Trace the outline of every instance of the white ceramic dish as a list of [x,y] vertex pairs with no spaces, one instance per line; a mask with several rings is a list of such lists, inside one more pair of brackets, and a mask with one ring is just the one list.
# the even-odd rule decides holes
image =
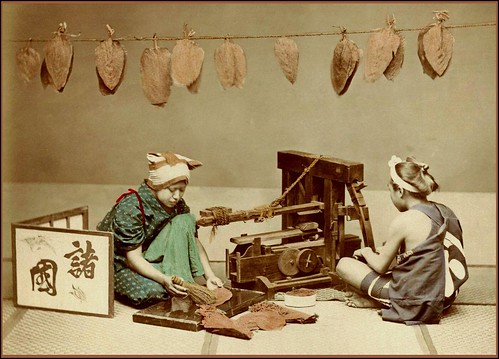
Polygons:
[[286,293],[284,295],[284,303],[286,306],[293,307],[308,307],[315,306],[316,302],[316,297],[318,296],[314,293],[313,295],[304,296],[300,296],[290,295]]

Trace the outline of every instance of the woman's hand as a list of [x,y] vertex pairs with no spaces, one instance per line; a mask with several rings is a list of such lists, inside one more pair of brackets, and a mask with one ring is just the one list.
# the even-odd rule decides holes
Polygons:
[[353,258],[357,260],[366,264],[368,264],[366,257],[366,254],[369,255],[369,253],[373,253],[372,249],[369,247],[362,247],[362,248],[355,250],[353,254]]
[[365,258],[367,256],[371,254],[375,253],[372,249],[371,247],[366,246],[362,248],[361,249],[361,256]]
[[358,249],[354,251],[353,256],[355,258],[365,258],[366,256],[366,254],[369,255],[368,253],[373,253],[372,249],[371,248],[366,246]]
[[363,257],[362,254],[362,248],[360,248],[354,251],[352,256],[356,259],[362,257]]
[[211,276],[213,277],[208,277],[206,280],[206,285],[209,290],[214,290],[219,287],[223,287],[223,283],[221,279],[215,276]]
[[172,276],[167,276],[165,275],[163,279],[162,285],[164,286],[167,291],[171,294],[184,296],[187,295],[187,288],[184,287],[180,285],[173,283],[172,278]]

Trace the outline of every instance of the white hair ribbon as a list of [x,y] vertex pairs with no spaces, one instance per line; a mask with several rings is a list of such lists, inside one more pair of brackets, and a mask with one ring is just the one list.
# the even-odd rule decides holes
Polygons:
[[394,155],[392,155],[391,160],[387,163],[390,168],[390,172],[391,178],[395,184],[404,189],[411,192],[419,193],[420,191],[415,187],[401,179],[397,173],[395,168],[396,164],[403,162],[400,158]]

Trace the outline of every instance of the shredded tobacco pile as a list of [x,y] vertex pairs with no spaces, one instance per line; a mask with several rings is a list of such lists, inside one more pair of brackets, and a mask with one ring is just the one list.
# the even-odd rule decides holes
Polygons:
[[300,297],[311,296],[317,293],[316,292],[316,291],[311,289],[303,288],[298,288],[300,289],[295,289],[286,293],[287,295]]
[[207,331],[217,334],[244,339],[251,339],[253,335],[253,330],[261,329],[264,330],[280,330],[288,323],[294,322],[303,324],[308,323],[316,323],[318,316],[315,314],[311,315],[295,310],[284,307],[267,301],[263,301],[254,305],[249,308],[250,313],[244,315],[237,319],[230,319],[213,305],[201,305],[196,312],[203,317],[202,324]]

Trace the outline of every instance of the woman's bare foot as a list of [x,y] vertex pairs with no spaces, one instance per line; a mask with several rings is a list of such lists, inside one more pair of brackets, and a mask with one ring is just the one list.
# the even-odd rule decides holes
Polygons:
[[346,292],[345,295],[345,304],[350,307],[359,308],[383,308],[383,305],[377,301],[369,297],[362,296],[355,292]]

